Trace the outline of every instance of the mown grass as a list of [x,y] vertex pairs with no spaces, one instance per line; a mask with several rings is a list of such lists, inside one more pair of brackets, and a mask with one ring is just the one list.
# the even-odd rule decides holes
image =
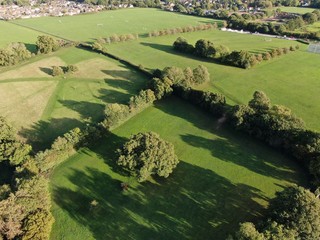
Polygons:
[[313,8],[303,7],[275,7],[274,9],[280,8],[282,12],[295,13],[300,14],[304,14],[310,12],[312,12],[317,9]]
[[[102,119],[104,114],[104,108],[106,103],[120,102],[125,102],[129,100],[130,96],[137,93],[145,84],[147,80],[144,76],[122,64],[95,53],[75,48],[67,48],[51,54],[47,56],[39,56],[18,66],[2,69],[0,76],[0,92],[3,97],[0,114],[7,117],[20,131],[20,135],[27,139],[36,146],[48,147],[53,140],[58,136],[75,127],[81,127],[90,122],[96,122]],[[73,64],[79,67],[79,71],[73,74],[57,77],[52,77],[50,73],[52,66],[65,66],[69,64]]]
[[23,42],[27,47],[30,51],[35,52],[36,48],[35,44],[37,39],[37,36],[42,35],[39,32],[19,26],[12,24],[9,22],[4,21],[0,21],[0,27],[1,31],[0,38],[0,48],[6,47],[9,44],[13,42]]
[[108,51],[125,59],[127,59],[137,64],[141,64],[148,69],[163,68],[167,66],[176,66],[184,68],[189,67],[195,67],[200,64],[205,65],[208,69],[211,75],[211,82],[199,88],[225,94],[231,104],[238,103],[247,103],[255,90],[262,90],[270,97],[273,102],[287,106],[292,109],[294,113],[303,118],[309,128],[320,130],[320,124],[318,120],[320,117],[320,99],[318,95],[320,88],[320,83],[318,79],[320,72],[318,65],[320,55],[308,53],[306,50],[307,46],[294,41],[285,40],[272,38],[271,41],[268,37],[225,32],[216,30],[214,31],[200,32],[181,34],[181,36],[187,39],[190,43],[194,43],[198,39],[202,38],[210,40],[217,44],[223,44],[227,46],[232,50],[247,50],[253,53],[258,53],[278,47],[300,46],[300,50],[279,57],[270,61],[264,62],[250,69],[246,70],[234,67],[226,66],[189,55],[182,54],[173,50],[172,45],[179,35],[169,36],[154,38],[145,38],[134,42],[106,45]]
[[[161,102],[139,114],[118,128],[104,140],[91,149],[84,149],[56,169],[51,178],[51,190],[53,198],[52,211],[56,219],[53,229],[51,239],[191,239],[223,239],[237,228],[239,222],[253,220],[260,217],[270,198],[285,186],[295,183],[305,185],[306,178],[301,169],[287,158],[259,143],[237,133],[225,126],[219,126],[216,120],[179,99],[172,98]],[[132,178],[128,177],[116,166],[114,151],[132,134],[154,130],[163,138],[174,144],[176,153],[181,161],[172,175],[167,179],[155,178],[149,182],[139,184]],[[129,182],[131,188],[126,192],[121,192],[120,182]],[[93,199],[99,202],[98,206],[90,211],[90,203]]]
[[195,17],[179,14],[175,14],[157,9],[138,9],[126,9],[115,11],[106,11],[94,14],[90,14],[64,17],[47,17],[32,19],[15,20],[14,22],[23,26],[29,27],[61,37],[72,40],[93,42],[97,37],[107,37],[114,33],[119,34],[137,33],[142,34],[158,29],[177,27],[182,26],[202,24],[215,21],[211,19]]

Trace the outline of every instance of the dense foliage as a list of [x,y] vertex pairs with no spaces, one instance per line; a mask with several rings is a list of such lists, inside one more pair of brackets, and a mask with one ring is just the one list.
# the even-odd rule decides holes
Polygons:
[[[243,50],[239,51],[234,51],[230,52],[226,46],[222,45],[215,46],[210,40],[201,39],[196,42],[195,46],[188,44],[187,40],[181,37],[179,37],[173,44],[174,49],[181,52],[215,60],[221,62],[221,63],[246,69],[252,67],[258,63],[264,60],[269,60],[278,56],[289,53],[289,48],[281,48],[273,49],[269,52],[264,53],[255,55]],[[297,47],[290,47],[290,51],[294,51],[299,48],[298,44]]]
[[20,62],[28,59],[31,58],[32,55],[30,51],[26,48],[25,44],[21,43],[11,43],[9,46],[3,49],[0,49],[0,66],[9,66],[14,65]]
[[42,36],[38,36],[37,43],[36,41],[37,49],[38,53],[41,53],[46,54],[52,52],[57,51],[59,47],[59,42],[53,38],[49,36],[43,35]]
[[179,161],[177,157],[174,152],[174,146],[170,143],[160,138],[158,134],[151,132],[146,133],[139,133],[135,135],[131,136],[128,142],[123,145],[122,148],[117,150],[119,156],[117,161],[118,165],[122,166],[129,170],[133,174],[137,176],[140,182],[147,180],[148,177],[154,174],[163,177],[167,178],[173,171],[173,170],[177,165]]
[[28,155],[31,150],[31,146],[23,143],[18,140],[15,134],[15,131],[13,127],[6,120],[6,119],[0,116],[0,161],[7,161],[12,165],[17,165],[24,161],[26,159]]
[[266,219],[257,225],[257,227],[252,223],[249,222],[241,224],[239,230],[236,234],[235,239],[242,240],[253,239],[251,240],[291,239],[291,240],[298,239],[320,239],[320,200],[312,193],[310,191],[298,186],[287,187],[284,191],[276,193],[276,198],[271,200]]

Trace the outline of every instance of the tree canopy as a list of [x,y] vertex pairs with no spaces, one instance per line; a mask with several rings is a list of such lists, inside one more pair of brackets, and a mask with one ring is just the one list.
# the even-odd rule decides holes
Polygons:
[[122,166],[138,177],[138,181],[142,182],[146,180],[150,176],[154,174],[163,177],[167,178],[173,171],[173,170],[177,165],[179,161],[177,157],[174,152],[174,146],[170,143],[160,138],[159,134],[152,132],[148,132],[146,133],[139,133],[131,137],[122,147],[123,148],[117,150],[119,156],[117,161],[118,165]]

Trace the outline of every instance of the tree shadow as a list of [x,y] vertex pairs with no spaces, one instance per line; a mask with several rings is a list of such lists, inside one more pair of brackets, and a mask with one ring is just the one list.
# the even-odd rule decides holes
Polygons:
[[[248,152],[243,150],[244,147],[249,148],[232,138],[231,141],[224,139],[208,139],[203,137],[190,134],[181,135],[181,139],[188,144],[194,147],[207,149],[211,152],[212,156],[224,161],[231,162],[244,167],[256,173],[266,176],[270,176],[277,179],[285,179],[291,182],[298,183],[296,177],[296,173],[288,166],[283,163],[280,163],[275,159],[270,158],[270,156],[265,156],[265,151],[255,144],[248,143],[251,147]],[[227,135],[222,135],[225,137]]]
[[40,70],[48,75],[52,76],[52,68],[40,67],[39,68]]
[[[120,180],[96,168],[88,167],[83,170],[72,169],[71,174],[66,176],[68,181],[75,185],[77,190],[74,191],[62,186],[52,186],[53,201],[66,212],[71,218],[89,229],[95,239],[153,239],[224,239],[237,228],[240,221],[251,221],[261,216],[264,208],[253,199],[266,199],[259,190],[243,184],[236,185],[211,171],[181,161],[172,175],[166,179],[158,179],[156,183],[147,182],[130,187],[128,191],[121,191]],[[90,205],[91,200],[95,200],[99,203],[94,209]]]
[[105,83],[106,83],[111,87],[113,88],[125,90],[128,93],[132,95],[137,93],[136,87],[135,83],[129,80],[109,79],[105,79]]
[[[105,103],[124,103],[128,102],[132,94],[123,93],[121,92],[109,89],[100,89],[99,91],[99,95],[94,97],[99,99]],[[106,105],[104,105],[103,110],[105,106]],[[108,83],[110,86],[109,82]]]
[[25,47],[26,45],[27,50],[28,50],[32,53],[37,53],[37,48],[36,44],[24,43]]
[[[234,163],[244,167],[254,172],[278,179],[286,179],[297,183],[296,172],[292,170],[293,164],[289,164],[291,160],[277,151],[266,146],[265,144],[247,136],[246,134],[239,132],[227,125],[227,123],[219,123],[218,119],[190,104],[176,97],[171,97],[167,99],[156,103],[155,107],[172,116],[178,117],[187,121],[199,129],[208,131],[218,136],[220,139],[207,139],[201,136],[197,136],[189,134],[181,135],[181,139],[190,145],[198,148],[202,148],[210,150],[213,156],[225,161]],[[212,121],[207,121],[209,117]],[[278,161],[280,157],[283,161]]]
[[41,150],[44,150],[50,147],[53,142],[57,137],[62,135],[68,131],[76,127],[83,127],[85,123],[83,123],[78,120],[70,118],[53,118],[47,121],[41,120],[34,124],[29,128],[23,128],[19,131],[19,135],[27,139],[27,143],[32,146],[34,152],[37,152]]
[[0,186],[4,184],[10,184],[14,175],[15,169],[15,167],[10,165],[9,162],[10,161],[0,161]]
[[173,46],[160,44],[159,44],[144,42],[139,43],[144,46],[146,46],[171,54],[182,57],[187,57],[187,58],[202,62],[211,63],[212,63],[225,66],[234,68],[236,66],[231,66],[227,64],[221,62],[216,59],[210,58],[205,58],[196,56],[192,54],[182,53],[177,51],[173,49]]
[[127,141],[128,141],[128,138],[122,137],[119,136],[112,133],[113,132],[108,132],[105,137],[105,138],[101,139],[99,144],[97,145],[93,145],[89,147],[91,151],[95,152],[100,158],[104,160],[107,165],[116,173],[124,175],[129,176],[129,172],[127,171],[116,163],[117,159],[117,155],[116,153],[117,149],[121,148],[123,144]]
[[81,116],[81,119],[92,118],[92,120],[102,120],[104,113],[105,104],[101,104],[84,101],[64,100],[58,100],[59,104],[60,103],[71,110],[78,112]]

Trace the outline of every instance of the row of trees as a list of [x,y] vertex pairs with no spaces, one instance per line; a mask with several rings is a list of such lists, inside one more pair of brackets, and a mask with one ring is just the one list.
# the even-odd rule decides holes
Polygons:
[[208,30],[215,29],[219,28],[218,27],[217,23],[213,23],[213,24],[208,23],[206,24],[201,24],[196,26],[192,26],[180,27],[170,29],[156,30],[148,33],[148,36],[151,37],[155,37],[169,35],[173,35],[181,33],[191,32]]
[[139,39],[139,35],[137,34],[120,34],[122,35],[114,34],[110,35],[112,36],[102,38],[102,37],[97,39],[96,42],[97,43],[101,45],[106,44],[122,42],[130,41],[134,40]]
[[235,128],[245,132],[252,136],[261,140],[272,146],[280,149],[286,152],[292,156],[298,161],[308,168],[310,172],[313,176],[316,184],[320,184],[320,134],[318,133],[304,128],[304,122],[293,114],[289,108],[279,105],[271,105],[270,99],[263,92],[257,91],[254,94],[253,99],[246,105],[235,105],[229,113],[229,118],[230,122]]
[[301,16],[296,16],[289,20],[283,24],[275,24],[268,22],[267,24],[266,22],[254,21],[254,15],[247,15],[251,18],[245,17],[248,16],[244,14],[242,15],[235,13],[231,15],[227,18],[227,27],[232,29],[245,30],[252,32],[257,32],[269,34],[282,35],[297,35],[303,37],[315,39],[319,39],[320,35],[316,32],[309,32],[305,30],[304,32],[299,34],[294,32],[297,29],[301,28],[307,24],[312,24],[320,19],[320,10],[315,10],[311,13],[307,13]]
[[230,52],[228,48],[224,45],[220,45],[216,46],[211,41],[202,39],[198,40],[194,46],[188,43],[186,39],[179,37],[173,44],[174,49],[181,52],[195,55],[200,57],[209,58],[217,60],[222,63],[247,69],[251,67],[264,60],[268,60],[277,56],[281,56],[282,54],[286,54],[299,48],[299,46],[287,48],[279,48],[260,54],[255,55],[243,50],[239,51],[234,51]]

